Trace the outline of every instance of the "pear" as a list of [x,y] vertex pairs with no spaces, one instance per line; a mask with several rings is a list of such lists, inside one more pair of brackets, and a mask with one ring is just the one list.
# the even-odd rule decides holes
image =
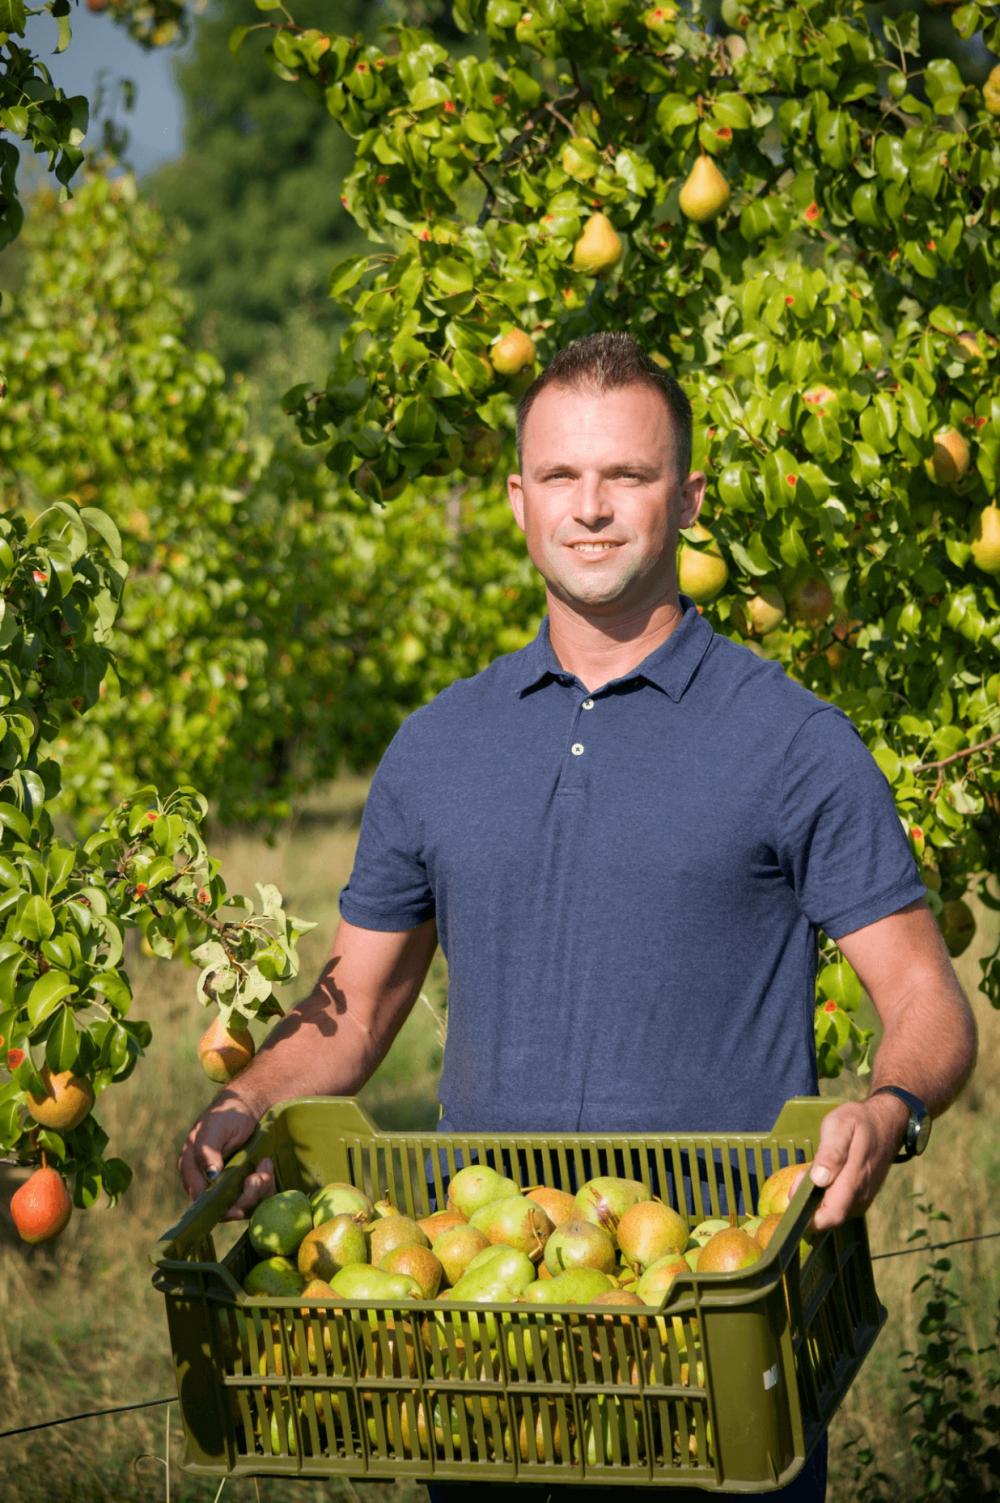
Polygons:
[[735,604],[732,611],[733,618],[739,630],[746,636],[759,637],[776,628],[785,617],[786,605],[783,595],[774,585],[764,585],[757,593]]
[[490,1245],[488,1240],[482,1232],[466,1224],[461,1226],[448,1228],[433,1241],[432,1250],[442,1265],[446,1281],[452,1285],[457,1283],[474,1257]]
[[686,1275],[690,1270],[686,1259],[678,1254],[669,1254],[652,1263],[644,1272],[638,1282],[635,1292],[643,1303],[658,1306],[678,1275]]
[[548,1236],[553,1230],[553,1224],[541,1206],[521,1194],[492,1202],[473,1214],[469,1223],[485,1235],[490,1243],[514,1247],[527,1254],[536,1262],[540,1260]]
[[939,923],[950,957],[956,958],[966,950],[971,942],[976,930],[976,921],[971,909],[963,899],[957,898],[943,902]]
[[697,1273],[718,1273],[735,1271],[749,1266],[759,1260],[763,1253],[760,1244],[737,1226],[719,1232],[702,1248],[697,1265]]
[[939,484],[945,486],[953,485],[960,481],[968,469],[970,460],[970,452],[968,444],[964,437],[954,428],[947,428],[934,435],[934,447],[932,456],[929,462],[929,475]]
[[458,1171],[450,1180],[448,1192],[448,1208],[459,1211],[467,1220],[478,1210],[493,1200],[519,1193],[519,1187],[510,1179],[499,1174],[496,1170],[484,1165],[470,1165]]
[[1000,509],[995,501],[982,510],[978,517],[971,541],[971,554],[974,562],[983,571],[992,574],[1000,574]]
[[497,373],[504,376],[513,376],[534,363],[536,352],[534,341],[522,329],[512,329],[498,338],[491,347],[489,358]]
[[301,1294],[307,1282],[288,1258],[275,1256],[253,1265],[244,1279],[242,1287],[248,1294],[277,1297],[288,1297]]
[[767,1248],[778,1226],[783,1218],[781,1213],[772,1213],[760,1219],[754,1231],[750,1233],[763,1249]]
[[792,1198],[792,1185],[803,1170],[808,1171],[812,1164],[811,1160],[805,1163],[792,1163],[776,1171],[766,1179],[759,1192],[757,1211],[759,1216],[766,1217],[776,1213],[782,1214],[787,1210]]
[[421,1297],[428,1300],[436,1297],[443,1278],[443,1266],[431,1249],[412,1244],[395,1247],[384,1257],[380,1265],[382,1270],[392,1274],[409,1276],[417,1282],[421,1290]]
[[1000,115],[1000,65],[996,65],[990,72],[982,90],[985,109],[992,115]]
[[614,267],[621,258],[623,250],[622,242],[607,216],[600,211],[591,215],[587,221],[580,237],[574,245],[573,264],[576,269],[592,276],[598,276]]
[[694,1227],[690,1234],[690,1240],[697,1244],[699,1249],[719,1231],[727,1229],[731,1224],[728,1219],[715,1217],[705,1219]]
[[468,435],[461,460],[463,472],[471,476],[480,476],[488,474],[494,467],[501,453],[502,441],[499,432],[477,425]]
[[416,1218],[418,1224],[428,1237],[432,1246],[437,1238],[445,1231],[454,1227],[467,1224],[466,1219],[460,1212],[452,1210],[444,1210],[432,1213],[425,1217]]
[[341,1214],[319,1225],[306,1234],[299,1246],[297,1260],[299,1271],[308,1279],[328,1280],[338,1269],[351,1263],[365,1263],[368,1256],[367,1240],[364,1231],[349,1214]]
[[576,1194],[575,1201],[579,1216],[607,1230],[613,1239],[618,1220],[631,1205],[650,1198],[649,1189],[638,1181],[612,1176],[601,1176],[588,1181]]
[[40,1072],[44,1090],[40,1098],[29,1093],[27,1103],[29,1115],[38,1123],[59,1132],[69,1132],[78,1126],[91,1111],[95,1098],[90,1081],[86,1077],[74,1075],[72,1071],[52,1072],[47,1064]]
[[402,1299],[422,1297],[419,1283],[409,1275],[396,1275],[366,1264],[351,1264],[343,1268],[329,1281],[332,1291],[343,1298],[394,1302]]
[[568,1192],[544,1186],[532,1186],[525,1190],[525,1195],[544,1210],[556,1229],[574,1216],[576,1208],[574,1196]]
[[299,1189],[275,1193],[257,1205],[251,1216],[249,1227],[250,1243],[259,1254],[293,1257],[305,1235],[313,1228],[312,1211],[307,1197]]
[[[677,573],[678,589],[699,604],[707,603],[716,597],[728,580],[728,567],[711,531],[696,521],[690,528],[684,529],[677,556]],[[687,545],[685,538],[709,546],[696,548]]]
[[339,1215],[348,1214],[362,1226],[373,1217],[373,1203],[365,1192],[346,1182],[329,1182],[310,1196],[314,1227]]
[[679,207],[686,217],[700,223],[707,222],[717,217],[727,207],[731,196],[728,182],[711,157],[703,153],[696,161],[680,192]]
[[394,1214],[379,1218],[370,1224],[370,1261],[374,1266],[379,1267],[387,1253],[397,1247],[415,1245],[426,1248],[430,1246],[430,1241],[426,1234],[412,1218]]
[[618,1245],[624,1259],[635,1269],[643,1270],[669,1254],[680,1254],[688,1241],[687,1223],[677,1212],[659,1201],[648,1200],[634,1204],[622,1215],[617,1228]]
[[237,1021],[227,1024],[218,1016],[200,1038],[197,1051],[200,1063],[206,1075],[214,1082],[224,1084],[229,1082],[249,1064],[255,1053],[254,1041],[248,1029]]
[[535,1269],[528,1256],[519,1250],[499,1245],[490,1245],[471,1260],[462,1283],[483,1275],[512,1290],[514,1298],[535,1279]]
[[825,576],[819,571],[811,571],[798,579],[791,592],[789,602],[791,614],[795,620],[809,624],[819,624],[826,620],[832,610],[834,602],[833,593]]
[[551,1234],[545,1245],[544,1262],[550,1273],[555,1275],[569,1268],[578,1267],[596,1268],[610,1274],[615,1265],[615,1247],[611,1236],[603,1226],[577,1216]]

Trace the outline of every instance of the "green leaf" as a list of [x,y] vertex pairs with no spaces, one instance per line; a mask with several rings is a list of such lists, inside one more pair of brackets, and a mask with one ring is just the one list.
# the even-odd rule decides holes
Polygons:
[[25,0],[0,0],[0,31],[12,32],[23,36],[26,24],[26,11]]
[[947,58],[938,57],[931,60],[927,65],[924,72],[924,84],[928,98],[938,114],[952,114],[957,107],[964,87],[961,76],[954,62]]
[[336,299],[357,285],[374,260],[370,254],[350,256],[341,261],[333,268],[328,289],[330,297]]
[[46,1060],[51,1070],[58,1072],[70,1070],[76,1062],[79,1050],[78,1034],[73,1007],[63,1005],[60,1009],[48,1034],[45,1048]]
[[449,88],[442,80],[435,78],[424,78],[417,82],[410,93],[410,103],[413,110],[422,111],[430,109],[442,104],[451,98],[451,92]]
[[127,980],[119,971],[105,970],[94,975],[90,982],[90,990],[96,995],[104,997],[110,1007],[121,1014],[127,1013],[131,1005],[132,995]]
[[32,985],[26,1002],[27,1013],[33,1029],[50,1016],[65,998],[76,993],[78,989],[66,974],[56,969],[50,969]]
[[31,835],[31,823],[22,812],[9,803],[0,802],[0,829],[8,830],[20,840],[29,843]]
[[446,257],[434,265],[430,273],[431,282],[444,294],[450,296],[470,291],[474,285],[474,272],[470,265],[456,257]]
[[55,920],[52,908],[46,900],[40,896],[35,895],[27,899],[22,909],[16,926],[19,937],[35,941],[50,939],[55,929]]

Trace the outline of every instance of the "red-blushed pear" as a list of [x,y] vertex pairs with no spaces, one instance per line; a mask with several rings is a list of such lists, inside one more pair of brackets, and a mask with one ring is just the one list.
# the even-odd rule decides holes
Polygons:
[[685,1258],[675,1253],[661,1258],[650,1265],[641,1276],[636,1286],[635,1293],[643,1303],[658,1306],[679,1275],[686,1275],[690,1270]]
[[[682,531],[676,559],[678,590],[699,604],[708,603],[717,596],[726,584],[728,577],[728,566],[711,531],[698,521]],[[707,546],[692,547],[688,543],[696,543]]]
[[89,1080],[70,1071],[52,1072],[46,1064],[40,1073],[45,1093],[39,1098],[29,1092],[27,1103],[29,1115],[40,1125],[59,1132],[68,1132],[78,1126],[90,1112],[94,1103],[94,1093]]
[[763,585],[756,594],[742,599],[733,606],[732,615],[739,630],[746,636],[759,637],[776,628],[786,616],[786,602],[780,591],[774,585]]
[[578,1215],[550,1234],[544,1246],[544,1263],[553,1276],[573,1267],[590,1267],[611,1274],[615,1265],[615,1247],[612,1238],[604,1227]]
[[426,1234],[413,1219],[402,1215],[396,1214],[377,1219],[369,1226],[370,1244],[370,1262],[377,1267],[381,1267],[384,1257],[396,1247],[415,1245],[429,1248],[430,1242]]
[[533,339],[522,330],[515,328],[501,335],[491,346],[489,356],[491,363],[498,374],[508,377],[516,375],[526,367],[533,364],[536,354],[536,349]]
[[443,1265],[430,1248],[410,1244],[397,1247],[383,1257],[380,1266],[382,1270],[395,1275],[407,1275],[416,1281],[422,1291],[421,1298],[432,1299],[436,1297],[443,1279]]
[[761,1217],[767,1217],[773,1214],[782,1214],[787,1210],[792,1198],[794,1182],[804,1171],[808,1172],[812,1165],[812,1160],[805,1163],[796,1163],[790,1164],[772,1173],[764,1182],[760,1190],[757,1207],[757,1214]]
[[618,1221],[617,1234],[619,1248],[623,1258],[635,1269],[644,1270],[669,1255],[679,1256],[688,1242],[688,1229],[686,1220],[673,1209],[659,1201],[649,1200],[630,1206]]
[[767,1248],[776,1230],[782,1219],[782,1213],[771,1213],[761,1219],[756,1229],[752,1234],[763,1249]]
[[58,1172],[50,1167],[45,1166],[36,1170],[12,1195],[10,1209],[15,1228],[24,1242],[34,1245],[53,1239],[63,1231],[71,1216],[72,1202],[64,1182]]
[[456,1284],[463,1275],[474,1257],[490,1245],[485,1235],[468,1224],[449,1228],[437,1235],[432,1245],[432,1250],[442,1265],[445,1278],[450,1285]]
[[935,434],[933,453],[927,464],[927,471],[931,479],[943,486],[955,485],[962,479],[968,469],[970,461],[969,445],[963,436],[954,428],[947,428]]
[[444,1210],[432,1213],[425,1217],[416,1218],[418,1224],[428,1237],[432,1247],[437,1237],[450,1228],[466,1224],[466,1218],[456,1210]]
[[574,1196],[569,1192],[544,1186],[533,1186],[526,1189],[523,1194],[543,1208],[555,1228],[559,1227],[575,1215],[576,1208]]
[[702,1249],[698,1259],[697,1273],[717,1273],[734,1271],[750,1266],[761,1258],[763,1250],[759,1243],[738,1227],[732,1227],[717,1233]]
[[819,624],[826,620],[833,609],[834,599],[830,584],[821,571],[811,571],[799,577],[790,592],[789,601],[790,613],[795,620],[808,624]]
[[622,242],[608,217],[600,211],[591,215],[584,226],[582,234],[575,244],[572,258],[574,268],[588,275],[598,276],[612,269],[621,258],[623,251]]
[[716,218],[728,205],[731,197],[730,188],[727,180],[710,156],[702,152],[695,162],[680,192],[678,202],[681,212],[688,218],[700,224]]
[[362,1263],[368,1261],[368,1247],[364,1229],[348,1214],[340,1214],[316,1226],[304,1236],[299,1245],[296,1260],[299,1271],[307,1279],[327,1280],[340,1268],[350,1263]]
[[1000,509],[995,501],[982,510],[976,521],[971,539],[971,556],[978,568],[989,574],[1000,574]]
[[576,1194],[575,1200],[578,1217],[605,1229],[614,1240],[618,1221],[628,1208],[639,1201],[649,1199],[649,1190],[638,1181],[615,1176],[598,1176],[586,1182]]
[[222,1084],[228,1083],[249,1064],[255,1053],[254,1041],[248,1029],[238,1022],[225,1023],[221,1017],[216,1017],[199,1040],[198,1055],[202,1068],[210,1080]]

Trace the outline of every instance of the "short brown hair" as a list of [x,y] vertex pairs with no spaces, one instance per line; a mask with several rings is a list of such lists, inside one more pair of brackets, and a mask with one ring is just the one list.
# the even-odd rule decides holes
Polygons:
[[671,415],[677,446],[677,463],[681,480],[686,478],[690,468],[692,449],[692,411],[690,401],[675,379],[656,364],[629,333],[621,332],[602,332],[580,337],[560,350],[522,396],[517,409],[516,432],[519,460],[522,453],[524,428],[528,414],[535,400],[546,387],[558,385],[579,390],[589,388],[602,392],[634,385],[646,386],[660,394]]

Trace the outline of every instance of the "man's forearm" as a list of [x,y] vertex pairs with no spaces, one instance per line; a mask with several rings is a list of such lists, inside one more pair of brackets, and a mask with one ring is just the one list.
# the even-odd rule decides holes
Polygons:
[[881,1118],[888,1131],[904,1132],[908,1111],[901,1101],[889,1095],[872,1095],[883,1085],[898,1085],[918,1096],[926,1105],[932,1117],[940,1115],[952,1103],[970,1077],[975,1064],[977,1049],[977,1030],[971,1009],[957,982],[943,991],[933,986],[915,994],[886,1021],[883,1036],[873,1061],[868,1104]]

